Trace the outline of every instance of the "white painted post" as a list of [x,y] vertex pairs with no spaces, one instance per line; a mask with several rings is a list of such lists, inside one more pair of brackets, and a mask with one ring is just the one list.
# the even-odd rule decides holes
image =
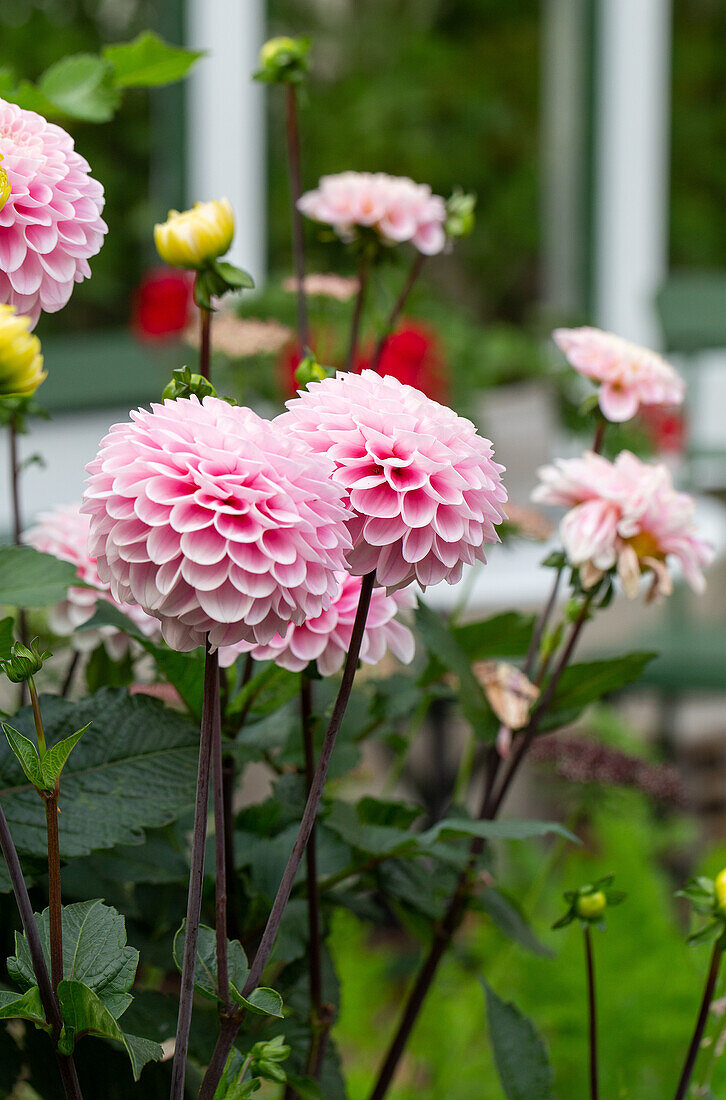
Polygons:
[[197,64],[188,83],[187,138],[188,202],[227,196],[236,212],[236,233],[229,259],[250,271],[259,286],[264,278],[266,265],[264,97],[263,86],[251,80],[257,64],[259,50],[265,38],[264,0],[187,0],[187,43],[190,47],[207,50],[209,55]]
[[669,176],[671,0],[602,0],[597,35],[598,73],[596,132],[595,308],[597,325],[648,346],[657,346],[661,339],[653,301],[667,274]]

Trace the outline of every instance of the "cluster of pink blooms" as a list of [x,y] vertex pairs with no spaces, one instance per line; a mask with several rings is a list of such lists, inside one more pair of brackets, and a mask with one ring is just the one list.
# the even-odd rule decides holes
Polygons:
[[19,313],[29,316],[35,325],[41,311],[54,312],[62,308],[70,298],[74,285],[90,275],[89,259],[100,250],[107,228],[101,216],[104,203],[103,187],[90,174],[89,164],[74,148],[73,140],[62,128],[48,122],[40,115],[0,99],[0,153],[10,186],[10,195],[0,211],[0,302],[13,305]]
[[289,667],[315,658],[323,672],[338,667],[349,642],[361,575],[375,570],[377,582],[390,592],[374,592],[362,659],[376,661],[388,645],[403,661],[412,657],[412,637],[393,617],[411,598],[391,594],[416,578],[423,584],[458,580],[463,564],[484,559],[482,544],[495,541],[506,496],[489,442],[478,437],[473,425],[414,389],[369,371],[316,383],[288,404],[288,411],[272,422],[213,397],[172,401],[133,413],[130,422],[113,426],[91,465],[83,510],[91,517],[90,554],[96,558],[99,576],[119,603],[134,602],[160,621],[163,637],[174,649],[190,649],[205,643],[221,648],[223,663],[232,661],[225,647],[249,650],[261,658],[273,655]]
[[616,567],[625,592],[631,598],[637,595],[641,573],[651,572],[653,580],[650,596],[667,595],[673,589],[668,559],[678,560],[688,583],[700,593],[705,585],[702,569],[713,560],[713,549],[696,535],[693,522],[694,502],[690,495],[674,490],[670,472],[665,465],[644,463],[628,451],[622,451],[614,462],[590,451],[580,458],[561,460],[540,470],[541,483],[534,493],[534,499],[541,503],[566,506],[569,510],[559,526],[568,561],[579,570],[584,588],[592,588],[611,568]]
[[500,477],[503,467],[494,461],[491,443],[477,434],[474,424],[391,376],[382,377],[368,369],[357,375],[340,372],[334,377],[310,384],[298,397],[287,403],[287,410],[276,421],[318,455],[334,461],[333,481],[345,491],[353,515],[347,524],[354,548],[347,556],[348,569],[356,576],[375,571],[377,583],[391,591],[417,580],[422,587],[445,580],[452,585],[460,579],[463,565],[485,560],[484,544],[499,541],[495,527],[504,519],[505,490]]
[[658,354],[615,335],[590,327],[558,329],[553,332],[553,338],[566,357],[571,366],[581,374],[600,384],[598,396],[601,413],[610,421],[623,422],[632,418],[641,406],[676,406],[682,403],[685,390],[684,383],[672,366]]
[[[69,587],[65,600],[51,609],[48,623],[55,634],[72,637],[72,644],[78,651],[90,651],[103,641],[109,653],[115,659],[121,658],[128,649],[128,638],[123,632],[109,625],[80,632],[78,628],[93,618],[99,598],[114,603],[107,584],[99,578],[95,560],[88,551],[90,518],[81,513],[80,503],[58,507],[50,512],[40,514],[35,525],[24,534],[23,541],[39,551],[76,565],[78,578],[85,586]],[[159,638],[159,623],[136,605],[125,605],[122,610],[148,638]]]
[[446,205],[443,197],[433,194],[429,185],[417,184],[407,177],[394,177],[386,174],[349,171],[321,177],[317,188],[304,194],[298,202],[299,209],[312,220],[331,226],[343,240],[352,239],[358,229],[373,229],[388,243],[409,242],[423,254],[434,255],[442,252],[446,243]]
[[[360,595],[362,579],[348,574],[338,574],[339,594],[327,610],[298,626],[290,623],[284,635],[278,635],[267,645],[252,646],[246,643],[220,650],[220,665],[232,664],[240,652],[250,652],[257,661],[273,660],[276,664],[294,672],[301,671],[313,660],[321,676],[330,676],[341,668],[349,649]],[[389,649],[403,664],[413,660],[415,645],[413,633],[395,617],[401,610],[412,608],[416,602],[410,588],[387,595],[382,588],[375,588],[371,598],[359,660],[369,664],[377,664]]]

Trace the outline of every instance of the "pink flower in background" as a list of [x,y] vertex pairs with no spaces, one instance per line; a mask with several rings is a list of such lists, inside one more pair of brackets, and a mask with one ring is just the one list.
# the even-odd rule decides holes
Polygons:
[[343,502],[344,492],[331,480],[332,464],[309,450],[277,425],[219,399],[194,397],[132,412],[130,422],[115,425],[102,442],[97,458],[89,466],[83,510],[91,516],[91,553],[96,555],[99,575],[118,602],[134,601],[160,620],[163,637],[173,649],[188,650],[204,644],[208,633],[212,647],[232,645],[243,640],[265,644],[290,623],[316,617],[328,608],[338,593],[337,575],[344,567],[344,555],[351,545],[345,524],[350,515]]
[[445,579],[452,584],[460,579],[463,565],[485,560],[484,544],[499,541],[495,527],[505,517],[502,509],[506,494],[490,442],[477,434],[474,424],[396,379],[367,370],[358,375],[339,372],[336,377],[313,383],[291,402],[275,423],[335,463],[334,482],[347,492],[354,515],[348,525],[354,548],[347,558],[350,571],[357,576],[375,570],[377,583],[393,591],[416,579],[423,587]]
[[107,228],[101,217],[104,203],[103,187],[90,174],[89,163],[75,150],[72,138],[59,126],[49,123],[40,115],[0,99],[0,153],[11,187],[10,197],[0,211],[0,302],[14,305],[18,312],[30,316],[34,325],[42,311],[53,312],[60,310],[69,300],[74,284],[90,276],[89,258],[99,253]]
[[[299,626],[289,625],[284,635],[276,635],[268,645],[252,646],[246,643],[220,651],[220,663],[224,666],[233,663],[240,652],[251,652],[255,659],[261,661],[272,660],[278,665],[295,672],[303,670],[310,661],[316,661],[319,673],[323,676],[332,675],[342,667],[349,648],[360,595],[361,578],[342,573],[338,577],[339,595],[325,612]],[[414,607],[415,600],[410,590],[399,591],[390,596],[377,587],[372,594],[360,655],[364,663],[375,664],[381,660],[388,648],[402,663],[409,663],[413,659],[415,644],[413,633],[395,618],[401,609]]]
[[299,209],[312,220],[332,226],[341,239],[351,239],[359,228],[374,229],[389,244],[409,242],[426,256],[441,253],[446,243],[446,205],[443,197],[432,194],[429,185],[417,184],[407,177],[393,177],[385,173],[347,172],[321,177],[317,188],[304,194],[298,202]]
[[552,337],[575,370],[600,384],[599,403],[602,413],[609,421],[622,422],[631,419],[641,406],[673,406],[682,404],[685,391],[684,383],[672,366],[656,353],[631,343],[615,335],[590,327],[571,329],[555,329]]
[[539,471],[541,481],[532,498],[541,503],[563,505],[569,509],[559,528],[568,560],[579,569],[583,585],[588,588],[597,583],[607,571],[616,566],[627,597],[637,596],[641,573],[650,571],[653,575],[653,585],[649,597],[669,594],[673,587],[667,558],[677,558],[689,583],[698,593],[706,587],[702,569],[713,560],[713,549],[697,536],[693,521],[695,505],[692,497],[674,489],[670,472],[664,464],[645,464],[630,452],[624,450],[614,462],[588,451],[581,458],[562,460]]
[[[75,649],[84,652],[91,651],[103,640],[110,655],[115,659],[122,658],[128,649],[129,639],[123,632],[109,626],[81,632],[77,629],[94,616],[99,598],[116,605],[107,585],[99,578],[95,559],[90,556],[88,549],[90,518],[80,512],[81,504],[56,507],[53,511],[39,514],[35,525],[23,534],[23,541],[39,551],[76,565],[78,578],[90,587],[70,587],[65,601],[52,608],[49,617],[49,624],[54,633],[72,638],[71,643]],[[160,636],[159,623],[136,605],[125,605],[122,609],[146,636],[155,639]]]

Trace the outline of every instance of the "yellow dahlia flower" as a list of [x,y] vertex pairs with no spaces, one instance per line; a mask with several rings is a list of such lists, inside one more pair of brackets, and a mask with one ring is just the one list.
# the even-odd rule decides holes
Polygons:
[[228,200],[224,198],[203,203],[198,201],[192,209],[182,212],[171,210],[166,222],[154,225],[154,239],[157,250],[162,260],[171,266],[195,270],[202,268],[205,264],[218,258],[227,252],[233,240],[235,226],[233,210]]
[[31,318],[17,314],[13,305],[0,304],[0,396],[28,396],[34,393],[47,375],[43,370],[43,359],[39,338],[30,332]]

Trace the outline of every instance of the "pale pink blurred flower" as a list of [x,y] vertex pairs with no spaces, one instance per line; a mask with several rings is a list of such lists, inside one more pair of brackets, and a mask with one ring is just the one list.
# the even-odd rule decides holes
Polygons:
[[622,422],[634,417],[640,406],[673,406],[682,404],[685,391],[684,383],[673,367],[658,354],[615,335],[590,327],[571,329],[555,329],[552,337],[575,370],[599,384],[599,403],[602,413],[609,421]]
[[134,601],[160,620],[163,637],[173,649],[188,650],[204,644],[207,634],[213,648],[245,640],[265,644],[292,623],[315,617],[330,606],[338,591],[337,573],[344,569],[344,554],[351,544],[344,522],[349,518],[341,490],[331,480],[332,464],[251,411],[212,397],[193,397],[131,412],[131,421],[113,426],[101,444],[98,456],[87,468],[90,475],[82,509],[91,516],[91,553],[96,555],[99,575],[119,602]]
[[[80,512],[80,502],[65,506],[59,506],[49,512],[40,513],[35,524],[23,534],[23,541],[36,549],[77,566],[77,577],[90,587],[71,586],[64,601],[54,606],[49,612],[49,624],[54,633],[71,639],[71,646],[79,652],[89,652],[103,641],[111,657],[117,660],[124,656],[129,646],[128,636],[110,625],[83,631],[78,629],[93,617],[100,599],[119,607],[111,595],[108,585],[100,580],[94,559],[88,549],[90,518]],[[122,610],[146,636],[154,640],[160,638],[159,623],[136,605],[124,605]]]
[[693,520],[695,505],[692,497],[674,489],[670,472],[666,465],[645,463],[629,452],[623,450],[614,462],[588,451],[581,458],[561,460],[538,471],[541,481],[532,498],[541,503],[563,505],[570,509],[562,520],[560,532],[568,559],[580,572],[583,585],[590,589],[615,565],[627,596],[632,598],[637,595],[641,574],[652,572],[653,582],[649,596],[668,595],[673,588],[668,559],[672,557],[679,561],[686,579],[694,590],[701,593],[706,585],[701,569],[713,560],[713,549],[697,536]]
[[[284,348],[293,336],[292,330],[274,319],[241,318],[230,310],[215,313],[212,330],[212,350],[221,352],[231,359],[252,357],[261,354],[276,354]],[[200,340],[199,325],[194,323],[186,328],[183,335],[184,341],[192,347],[198,348]]]
[[376,570],[377,583],[393,591],[416,579],[423,587],[446,579],[451,585],[460,579],[463,565],[485,560],[484,544],[498,541],[495,525],[502,521],[506,493],[500,477],[503,467],[494,461],[491,443],[477,434],[474,424],[394,378],[365,369],[360,375],[339,372],[336,377],[313,383],[287,404],[288,411],[277,418],[277,424],[335,463],[334,481],[347,492],[354,515],[348,525],[354,548],[347,558],[350,571],[357,576]]
[[[356,276],[346,277],[330,273],[312,273],[304,277],[303,284],[304,292],[307,297],[327,297],[343,302],[348,300],[355,296],[359,288],[359,280]],[[299,283],[297,278],[293,276],[283,280],[282,286],[285,291],[292,293],[297,293]]]
[[359,228],[374,229],[387,244],[409,242],[426,256],[441,253],[446,243],[446,205],[443,197],[432,194],[429,185],[417,184],[407,177],[394,177],[386,174],[349,171],[321,177],[317,188],[304,194],[298,202],[299,209],[312,220],[331,226],[342,239],[351,239]]
[[103,186],[91,177],[88,162],[75,150],[72,138],[59,126],[47,122],[41,115],[0,99],[0,153],[11,187],[10,197],[0,211],[0,302],[14,305],[19,313],[27,315],[36,323],[41,311],[56,312],[69,301],[74,284],[90,276],[88,260],[100,250],[107,228],[101,216],[104,204]]
[[[342,667],[349,648],[360,595],[361,578],[342,573],[338,575],[339,589],[337,597],[326,611],[298,626],[290,624],[284,635],[276,635],[268,645],[252,646],[248,643],[220,650],[220,663],[224,666],[232,664],[240,652],[250,652],[257,661],[271,660],[294,673],[303,670],[310,661],[316,661],[318,672],[323,676],[332,675]],[[399,591],[389,596],[380,588],[375,588],[372,595],[359,659],[368,664],[376,664],[383,658],[388,648],[402,663],[410,663],[414,656],[415,642],[411,630],[395,618],[400,610],[413,607],[416,601],[410,589]]]

